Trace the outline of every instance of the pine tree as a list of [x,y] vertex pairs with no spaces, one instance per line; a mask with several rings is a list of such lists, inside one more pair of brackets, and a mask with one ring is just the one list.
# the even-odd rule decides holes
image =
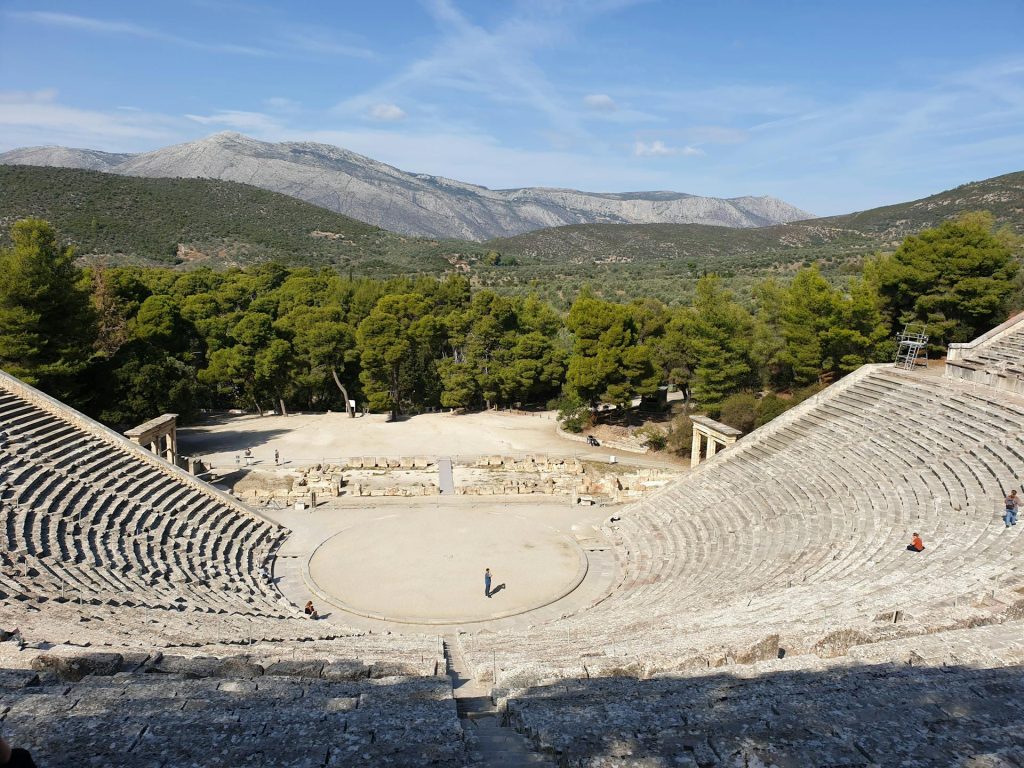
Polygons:
[[14,375],[58,398],[78,404],[83,400],[79,375],[84,371],[89,361],[95,334],[95,323],[88,290],[83,284],[82,274],[74,263],[73,246],[61,247],[51,225],[40,219],[25,219],[15,223],[11,230],[12,247],[0,249],[0,367]]

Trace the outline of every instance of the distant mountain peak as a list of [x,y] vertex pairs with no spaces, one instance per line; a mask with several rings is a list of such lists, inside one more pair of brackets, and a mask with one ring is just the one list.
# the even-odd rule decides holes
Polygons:
[[534,187],[498,190],[429,174],[410,173],[337,146],[311,142],[268,143],[233,131],[224,131],[193,141],[135,155],[56,147],[31,147],[0,154],[0,163],[84,168],[134,176],[200,178],[235,181],[286,194],[402,234],[480,240],[509,236],[547,227],[589,223],[702,223],[738,228],[757,227],[814,217],[780,200],[762,195],[722,199],[669,191],[593,193],[570,189]]

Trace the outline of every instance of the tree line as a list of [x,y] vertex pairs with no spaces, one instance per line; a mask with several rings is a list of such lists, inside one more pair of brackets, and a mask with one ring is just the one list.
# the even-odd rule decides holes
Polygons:
[[[893,359],[893,333],[911,320],[925,324],[934,348],[969,339],[1001,321],[1020,293],[1015,237],[995,230],[990,216],[972,213],[906,239],[894,253],[869,258],[860,274],[838,287],[811,265],[788,280],[766,279],[754,287],[752,302],[739,302],[719,276],[702,276],[690,304],[672,308],[653,298],[617,304],[583,288],[565,314],[535,296],[509,296],[488,289],[474,290],[465,276],[376,279],[346,277],[327,269],[287,268],[271,263],[243,269],[176,271],[160,268],[75,266],[74,253],[47,222],[30,218],[13,224],[10,247],[0,250],[0,367],[115,427],[125,427],[164,412],[178,412],[186,421],[207,408],[343,410],[350,399],[374,412],[412,413],[431,408],[467,408],[561,404],[564,413],[588,412],[602,402],[626,406],[637,396],[654,394],[661,385],[687,387],[699,411],[729,417],[731,404],[766,393],[790,392],[844,375],[865,363]],[[770,395],[761,399],[763,416],[781,411],[781,400]]]

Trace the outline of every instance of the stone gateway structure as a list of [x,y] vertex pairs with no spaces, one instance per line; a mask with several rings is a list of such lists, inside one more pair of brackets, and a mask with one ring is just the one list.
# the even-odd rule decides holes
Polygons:
[[[864,366],[665,486],[602,516],[565,545],[605,565],[600,590],[585,573],[573,609],[506,617],[500,625],[368,628],[363,618],[332,606],[329,620],[311,621],[279,591],[282,574],[296,571],[295,540],[283,526],[6,374],[0,377],[0,721],[4,736],[50,768],[90,765],[472,766],[536,764],[565,768],[702,766],[871,766],[1020,768],[1024,761],[1019,705],[1024,693],[1024,537],[1000,521],[1002,498],[1024,478],[1024,397],[1006,388],[928,370],[903,371],[891,365]],[[1019,317],[994,336],[982,337],[961,360],[980,370],[999,365],[1024,338]],[[359,500],[378,519],[398,527],[406,499]],[[465,552],[474,592],[484,565],[497,569],[484,552]],[[928,549],[916,555],[903,549],[911,531],[920,531]],[[368,558],[368,539],[338,538]]]
[[691,455],[691,468],[695,468],[701,463],[702,451],[702,441],[706,443],[706,459],[713,458],[719,450],[734,444],[742,435],[742,431],[703,415],[692,415],[691,420],[693,424]]
[[176,424],[177,414],[164,414],[124,432],[124,435],[134,442],[146,448],[155,454],[162,457],[172,464],[176,464],[177,454],[177,447]]

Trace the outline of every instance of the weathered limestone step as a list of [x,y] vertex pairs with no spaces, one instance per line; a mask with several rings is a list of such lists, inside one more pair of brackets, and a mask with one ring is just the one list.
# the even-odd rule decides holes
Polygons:
[[473,766],[481,768],[514,768],[533,765],[554,766],[545,758],[531,749],[528,740],[505,724],[502,715],[493,704],[489,689],[470,676],[460,649],[457,638],[450,636],[444,641],[446,667],[451,680],[458,715],[473,755]]
[[8,669],[0,674],[4,696],[0,717],[5,737],[30,751],[39,765],[57,768],[86,765],[144,768],[174,764],[230,768],[256,764],[304,768],[363,765],[462,767],[469,761],[466,745],[451,702],[451,689],[443,678],[394,676],[377,679],[306,675],[310,668],[327,668],[325,661],[293,662],[278,675],[255,667],[245,656],[224,660],[213,666],[194,659],[188,664],[154,668],[146,661],[160,656],[143,652],[135,657],[109,653],[35,664],[31,670]]
[[489,768],[517,768],[521,766],[555,766],[552,762],[544,756],[530,749],[528,740],[513,729],[501,725],[499,716],[494,715],[472,719],[470,735],[475,744],[474,757],[478,759],[472,765]]

